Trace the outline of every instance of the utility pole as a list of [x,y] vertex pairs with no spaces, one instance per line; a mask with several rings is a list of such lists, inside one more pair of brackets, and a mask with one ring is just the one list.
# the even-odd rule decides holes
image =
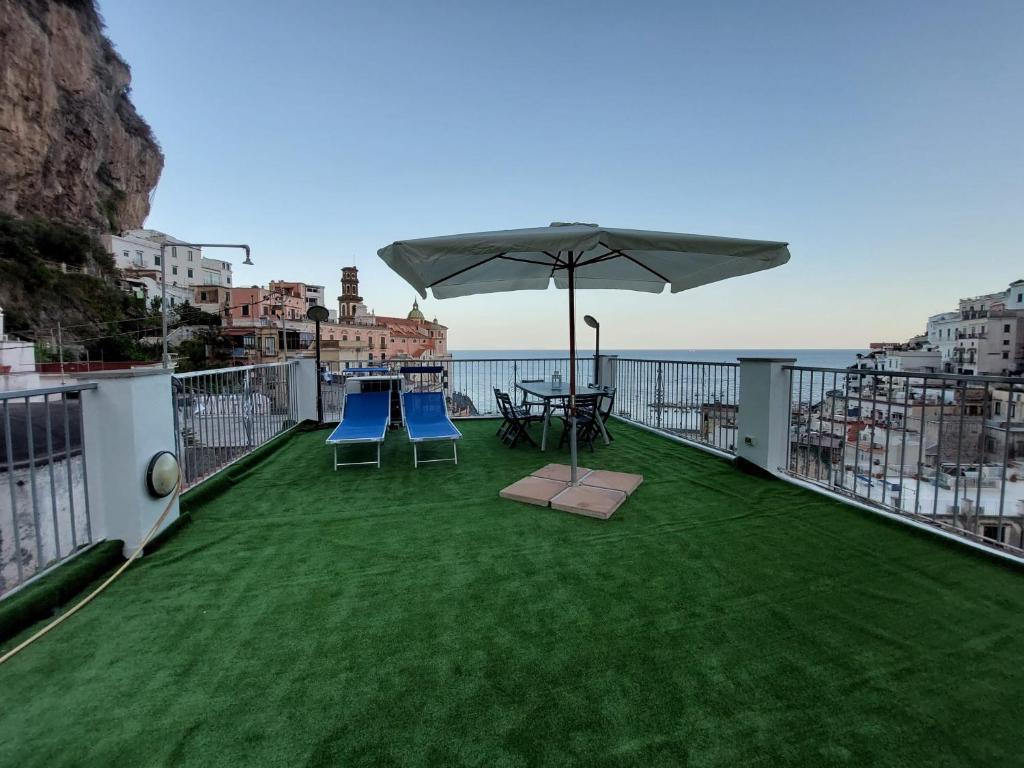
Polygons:
[[61,383],[65,385],[65,367],[64,369],[62,334],[62,326],[61,321],[58,321],[57,326],[58,351],[60,364]]

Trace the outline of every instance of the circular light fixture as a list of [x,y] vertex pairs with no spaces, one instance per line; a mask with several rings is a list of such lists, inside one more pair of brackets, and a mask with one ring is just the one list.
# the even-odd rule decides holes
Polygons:
[[326,307],[319,305],[314,305],[309,308],[307,312],[307,316],[310,320],[323,322],[329,319],[329,312]]
[[156,498],[162,498],[167,496],[175,490],[179,479],[180,469],[176,456],[171,451],[160,451],[153,456],[148,465],[146,476],[146,483],[149,493]]

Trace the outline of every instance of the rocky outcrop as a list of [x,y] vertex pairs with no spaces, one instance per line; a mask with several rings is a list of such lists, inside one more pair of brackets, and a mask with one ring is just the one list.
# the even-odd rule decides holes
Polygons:
[[129,100],[130,70],[103,34],[102,24],[93,0],[0,0],[0,211],[78,224],[105,231],[140,227],[148,214],[151,194],[163,168],[163,156],[149,128]]

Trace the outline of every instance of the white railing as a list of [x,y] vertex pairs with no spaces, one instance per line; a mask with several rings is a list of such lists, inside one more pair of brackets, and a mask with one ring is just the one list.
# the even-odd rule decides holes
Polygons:
[[172,392],[176,445],[186,487],[190,487],[229,465],[298,423],[298,395],[295,384],[298,361],[282,363],[236,367],[172,375]]
[[792,366],[788,450],[784,469],[789,474],[854,499],[935,526],[980,543],[1020,555],[1024,554],[1024,413],[1010,416],[1016,396],[1024,391],[1024,380],[1019,377],[990,377],[870,370],[857,371]]
[[96,388],[96,383],[0,392],[0,596],[94,542],[94,533],[88,486],[81,393]]

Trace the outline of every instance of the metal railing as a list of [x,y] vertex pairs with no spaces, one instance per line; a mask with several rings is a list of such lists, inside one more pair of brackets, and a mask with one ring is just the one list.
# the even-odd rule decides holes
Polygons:
[[867,371],[787,366],[791,376],[791,410],[786,471],[793,475],[880,508],[926,522],[984,544],[1024,555],[1024,428],[1003,416],[994,416],[993,404],[1003,392],[1010,399],[1024,388],[1024,380],[1018,377],[993,377],[885,371]]
[[298,361],[236,367],[172,375],[172,399],[174,414],[176,449],[182,469],[185,487],[190,487],[251,452],[297,423],[298,401],[295,383]]
[[97,388],[95,383],[0,392],[0,595],[6,594],[47,568],[64,560],[95,541],[88,489],[81,392]]
[[[443,371],[436,373],[403,373],[405,389],[410,391],[434,389],[445,392],[453,418],[493,417],[499,415],[493,389],[497,388],[511,394],[514,400],[522,397],[515,387],[516,381],[549,379],[554,370],[560,372],[567,388],[569,358],[515,358],[459,359],[444,358],[428,360],[397,359],[384,361],[353,361],[330,365],[333,376],[341,376],[347,368],[386,368],[390,374],[400,374],[403,368],[440,367]],[[341,380],[321,383],[325,420],[331,421],[340,418],[343,397]],[[594,381],[594,359],[590,356],[578,358],[576,362],[577,381],[581,386]]]
[[615,415],[660,431],[730,453],[735,453],[736,424],[739,402],[740,368],[738,363],[718,363],[683,361],[664,361],[620,358],[617,365]]

